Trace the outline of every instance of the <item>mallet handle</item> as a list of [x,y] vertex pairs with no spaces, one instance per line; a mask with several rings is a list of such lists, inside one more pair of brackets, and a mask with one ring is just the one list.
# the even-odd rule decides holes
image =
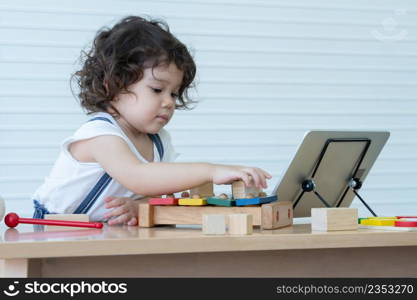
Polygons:
[[32,224],[47,225],[66,226],[77,227],[98,228],[102,228],[104,224],[97,222],[87,222],[75,221],[55,220],[36,219],[30,218],[20,218],[19,216],[19,223]]

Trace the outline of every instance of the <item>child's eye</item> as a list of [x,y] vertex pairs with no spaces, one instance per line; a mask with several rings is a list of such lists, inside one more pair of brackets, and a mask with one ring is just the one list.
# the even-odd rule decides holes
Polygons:
[[158,93],[162,92],[162,89],[154,88],[151,89],[156,93]]
[[172,93],[171,96],[176,99],[180,96],[179,95],[175,93]]

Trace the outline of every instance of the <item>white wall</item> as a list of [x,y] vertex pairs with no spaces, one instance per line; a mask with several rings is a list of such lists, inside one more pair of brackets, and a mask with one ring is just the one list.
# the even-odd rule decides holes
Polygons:
[[[194,50],[198,70],[197,109],[178,113],[169,126],[178,151],[182,153],[179,161],[203,161],[255,165],[266,169],[274,175],[269,187],[271,191],[294,153],[305,131],[309,129],[366,129],[389,130],[393,134],[366,181],[362,193],[377,213],[388,215],[417,213],[417,37],[417,4],[414,0],[332,1],[275,1],[235,0],[167,1],[99,0],[85,1],[18,0],[12,1],[0,0],[0,193],[7,201],[8,210],[28,216],[32,213],[31,195],[49,171],[56,157],[60,141],[76,129],[85,118],[71,94],[68,81],[81,48],[87,47],[99,27],[112,24],[127,14],[147,14],[165,19],[175,34]],[[352,206],[361,207],[361,215],[368,215],[356,199]],[[218,187],[216,191],[229,191],[224,187]]]

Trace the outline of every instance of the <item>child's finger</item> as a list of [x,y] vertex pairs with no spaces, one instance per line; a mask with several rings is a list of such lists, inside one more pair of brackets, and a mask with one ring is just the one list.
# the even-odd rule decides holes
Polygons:
[[269,179],[273,178],[271,177],[273,176],[269,173],[261,169],[261,170],[265,176]]
[[124,204],[125,203],[125,199],[123,198],[113,198],[113,199],[109,201],[105,204],[105,208],[110,208],[117,207]]
[[109,202],[113,200],[114,198],[115,200],[115,197],[109,196],[104,199],[105,202]]
[[126,222],[130,217],[130,215],[128,214],[124,214],[122,215],[121,215],[115,218],[108,221],[108,224],[111,225],[122,224]]
[[127,207],[123,206],[119,206],[104,214],[104,218],[107,218],[116,217],[126,213],[129,211]]
[[138,222],[136,217],[132,217],[128,222],[127,225],[130,226],[134,226],[138,225]]
[[241,172],[239,178],[240,176],[240,179],[244,182],[246,187],[249,187],[250,185],[250,177],[247,173],[243,172]]
[[254,186],[258,188],[260,188],[262,183],[261,184],[261,180],[260,176],[255,169],[251,168],[248,168],[246,171],[250,174],[253,180]]

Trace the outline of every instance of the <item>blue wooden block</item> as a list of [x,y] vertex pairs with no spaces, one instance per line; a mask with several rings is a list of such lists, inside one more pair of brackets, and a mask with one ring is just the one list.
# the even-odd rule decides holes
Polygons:
[[249,198],[245,198],[235,199],[235,205],[237,206],[256,205],[260,204],[269,203],[277,200],[277,196],[275,195],[273,196],[263,197]]

